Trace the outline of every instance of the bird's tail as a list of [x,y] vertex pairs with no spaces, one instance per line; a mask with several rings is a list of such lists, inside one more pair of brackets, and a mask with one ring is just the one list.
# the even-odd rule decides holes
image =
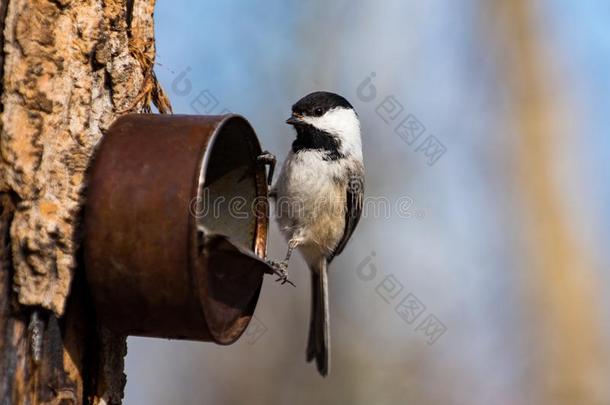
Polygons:
[[330,370],[330,334],[328,296],[327,263],[326,258],[323,258],[317,266],[311,270],[312,289],[311,313],[308,342],[306,355],[308,362],[315,359],[318,370],[322,376],[326,376]]

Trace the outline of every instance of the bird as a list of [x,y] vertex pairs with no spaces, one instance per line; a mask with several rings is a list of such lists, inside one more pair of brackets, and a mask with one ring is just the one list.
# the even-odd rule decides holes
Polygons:
[[362,150],[360,121],[352,105],[343,96],[325,91],[317,91],[303,97],[292,106],[292,115],[285,121],[296,130],[296,137],[284,162],[277,180],[270,192],[275,200],[275,215],[281,232],[288,242],[288,249],[284,261],[272,263],[282,283],[289,281],[287,275],[288,263],[294,250],[299,250],[306,262],[311,272],[311,312],[306,357],[307,362],[315,361],[319,373],[324,377],[330,372],[330,343],[328,281],[328,267],[335,257],[342,252],[360,220],[363,202],[364,182],[364,168]]

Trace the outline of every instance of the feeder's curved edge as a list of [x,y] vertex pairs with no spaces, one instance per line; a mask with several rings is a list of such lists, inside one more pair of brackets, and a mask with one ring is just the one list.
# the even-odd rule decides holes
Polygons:
[[[231,113],[226,115],[206,116],[212,119],[218,117],[219,121],[203,146],[203,155],[196,172],[200,173],[193,184],[194,189],[191,195],[195,196],[196,201],[202,201],[202,195],[206,179],[206,169],[219,134],[231,120],[240,120],[248,127],[251,133],[248,140],[249,147],[255,149],[253,155],[258,156],[263,152],[256,132],[248,120],[243,115]],[[257,169],[255,174],[257,195],[264,195],[264,203],[262,208],[257,203],[257,211],[260,207],[261,211],[256,213],[256,227],[254,245],[250,247],[256,255],[264,260],[266,256],[266,246],[269,216],[268,188],[265,173],[261,175]],[[262,288],[263,278],[253,295],[244,313],[231,327],[236,328],[236,332],[227,337],[221,336],[209,326],[210,335],[215,343],[222,345],[229,345],[237,341],[245,332],[253,316]],[[198,218],[192,214],[189,220],[190,246],[190,267],[192,280],[199,286],[201,282],[208,283],[204,280],[200,280],[200,275],[194,270],[200,265],[201,261],[208,262],[205,252],[199,252],[198,229]],[[206,319],[207,310],[201,302],[201,309]],[[207,271],[211,269],[206,265]]]

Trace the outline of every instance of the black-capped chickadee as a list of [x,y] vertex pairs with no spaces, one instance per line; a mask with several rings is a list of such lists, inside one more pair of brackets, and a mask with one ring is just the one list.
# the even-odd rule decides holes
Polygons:
[[359,119],[351,104],[344,97],[328,92],[314,92],[304,97],[292,106],[292,115],[286,122],[295,128],[296,136],[271,195],[275,197],[275,212],[282,232],[288,241],[288,252],[283,262],[274,262],[283,283],[287,281],[287,264],[295,247],[301,252],[311,271],[312,295],[309,335],[306,355],[307,361],[316,360],[317,368],[322,376],[326,376],[330,369],[330,344],[327,267],[334,257],[342,251],[358,223],[362,210],[364,172]]

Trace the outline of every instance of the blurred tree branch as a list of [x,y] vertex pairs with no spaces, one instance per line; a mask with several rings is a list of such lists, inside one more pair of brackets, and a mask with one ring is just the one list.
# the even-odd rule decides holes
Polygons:
[[526,210],[531,215],[525,219],[526,240],[530,249],[526,270],[530,284],[526,289],[532,294],[535,347],[531,348],[535,366],[533,385],[542,397],[540,403],[565,404],[592,404],[601,403],[598,383],[601,382],[603,365],[600,324],[594,298],[597,296],[595,278],[588,253],[575,240],[569,225],[570,213],[563,211],[562,190],[558,189],[557,176],[553,171],[553,149],[566,131],[559,126],[564,118],[562,100],[552,97],[550,75],[539,35],[539,27],[535,26],[534,4],[525,0],[504,1],[496,0],[492,6],[492,26],[487,26],[500,48],[507,48],[504,78],[512,92],[515,124],[519,144],[515,165],[518,172],[517,189],[522,191]]

